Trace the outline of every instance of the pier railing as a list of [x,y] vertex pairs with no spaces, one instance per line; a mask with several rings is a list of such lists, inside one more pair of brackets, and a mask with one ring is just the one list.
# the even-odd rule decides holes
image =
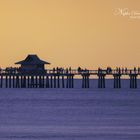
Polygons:
[[10,74],[8,75],[12,74],[10,75],[15,74],[35,74],[33,75],[42,74],[61,74],[59,75],[64,74],[64,75],[71,74],[77,75],[88,74],[93,75],[104,74],[109,75],[118,74],[125,75],[136,74],[140,75],[140,70],[128,69],[127,71],[123,70],[118,70],[114,69],[110,71],[105,70],[107,69],[97,70],[79,70],[75,69],[67,70],[65,69],[61,70],[57,70],[49,69],[37,71],[38,70],[29,70],[31,71],[26,70],[12,69],[1,69],[0,71],[0,75],[5,75]]

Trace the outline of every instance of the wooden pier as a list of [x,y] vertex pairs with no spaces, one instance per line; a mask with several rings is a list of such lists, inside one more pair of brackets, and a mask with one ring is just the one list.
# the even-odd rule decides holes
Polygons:
[[35,54],[30,54],[32,55],[28,55],[24,60],[14,63],[20,65],[20,67],[9,67],[5,69],[0,69],[0,88],[74,88],[75,86],[74,80],[75,80],[77,76],[82,79],[81,80],[81,88],[90,88],[90,79],[95,79],[95,77],[98,77],[98,88],[105,88],[106,86],[106,77],[108,76],[114,78],[114,88],[121,88],[121,77],[123,76],[127,76],[130,80],[130,88],[137,88],[137,81],[138,77],[140,74],[140,68],[136,69],[136,68],[132,69],[122,68],[111,69],[113,68],[108,67],[105,69],[98,68],[98,70],[93,70],[81,69],[80,67],[77,69],[65,68],[67,69],[61,68],[45,69],[45,65],[51,64],[49,62],[42,60]]
[[130,81],[130,88],[137,88],[137,81],[139,74],[140,76],[140,70],[130,69],[126,71],[118,70],[114,69],[109,72],[106,70],[100,70],[102,69],[96,70],[80,70],[80,71],[75,69],[65,70],[53,70],[55,69],[49,70],[45,70],[45,72],[37,72],[39,73],[33,72],[28,72],[16,70],[10,70],[2,69],[0,72],[0,88],[74,88],[74,79],[77,79],[74,77],[78,76],[81,77],[81,88],[90,88],[90,79],[95,79],[95,77],[98,77],[98,88],[105,88],[106,86],[106,76],[110,76],[109,77],[114,79],[114,88],[121,88],[121,77],[123,76],[127,76]]

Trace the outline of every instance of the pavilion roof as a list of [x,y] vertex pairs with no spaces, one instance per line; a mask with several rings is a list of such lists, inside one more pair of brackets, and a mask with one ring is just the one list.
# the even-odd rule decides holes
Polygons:
[[49,64],[51,63],[41,60],[37,55],[33,54],[32,55],[28,55],[24,60],[14,63],[17,64],[22,64],[29,65],[42,64]]

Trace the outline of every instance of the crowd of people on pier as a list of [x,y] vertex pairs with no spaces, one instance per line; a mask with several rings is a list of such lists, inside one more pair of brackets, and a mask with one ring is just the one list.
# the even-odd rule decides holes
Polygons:
[[19,72],[19,69],[21,68],[15,67],[7,67],[4,69],[3,70],[0,66],[0,73],[6,73],[11,74]]
[[80,67],[79,67],[76,69],[72,69],[71,67],[67,68],[63,69],[65,68],[59,67],[61,68],[57,67],[56,68],[52,68],[54,69],[50,71],[53,73],[59,73],[57,74],[62,73],[60,74],[64,73],[62,74],[66,73],[66,74],[70,73],[74,73],[78,72],[79,74],[82,73],[89,73],[89,70],[87,69],[83,69]]
[[[140,74],[140,67],[136,68],[135,66],[133,69],[128,69],[127,67],[123,68],[117,67],[114,69],[113,69],[110,67],[108,67],[105,69],[100,68],[100,67],[96,70],[89,70],[85,68],[84,69],[80,67],[79,67],[76,69],[72,69],[71,67],[67,68],[59,67],[57,67],[50,70],[48,69],[45,70],[46,73],[63,74],[67,74],[74,73],[72,74],[79,73],[77,74],[88,73],[93,73],[93,71],[97,73],[113,74],[115,73],[122,74],[128,74],[135,73]],[[9,74],[13,74],[25,72],[26,71],[24,70],[19,67],[7,67],[4,69],[3,70],[0,66],[0,74],[4,73]],[[27,70],[26,70],[27,73],[29,71]]]
[[136,68],[135,66],[133,69],[128,69],[127,67],[123,68],[117,67],[114,69],[110,68],[112,67],[107,67],[107,69],[104,69],[98,68],[98,73],[102,72],[106,72],[104,73],[109,74],[115,73],[122,74],[127,74],[136,73],[140,74],[140,67]]
[[61,67],[55,67],[57,68],[53,68],[53,69],[49,71],[52,73],[62,74],[63,73],[72,73],[72,71],[71,67],[65,69]]

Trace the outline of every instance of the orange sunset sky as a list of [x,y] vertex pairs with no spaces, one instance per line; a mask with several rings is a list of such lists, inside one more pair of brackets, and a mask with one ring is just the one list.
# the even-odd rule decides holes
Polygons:
[[21,60],[25,58],[27,54],[38,54],[39,57],[51,63],[49,68],[57,66],[66,67],[70,67],[76,68],[79,66],[84,67],[91,69],[99,67],[97,66],[103,67],[110,66],[114,67],[119,66],[128,66],[126,67],[140,66],[140,18],[130,18],[129,16],[115,15],[115,8],[129,8],[129,11],[135,11],[140,12],[140,0],[0,0],[0,67],[15,66],[14,62]]

